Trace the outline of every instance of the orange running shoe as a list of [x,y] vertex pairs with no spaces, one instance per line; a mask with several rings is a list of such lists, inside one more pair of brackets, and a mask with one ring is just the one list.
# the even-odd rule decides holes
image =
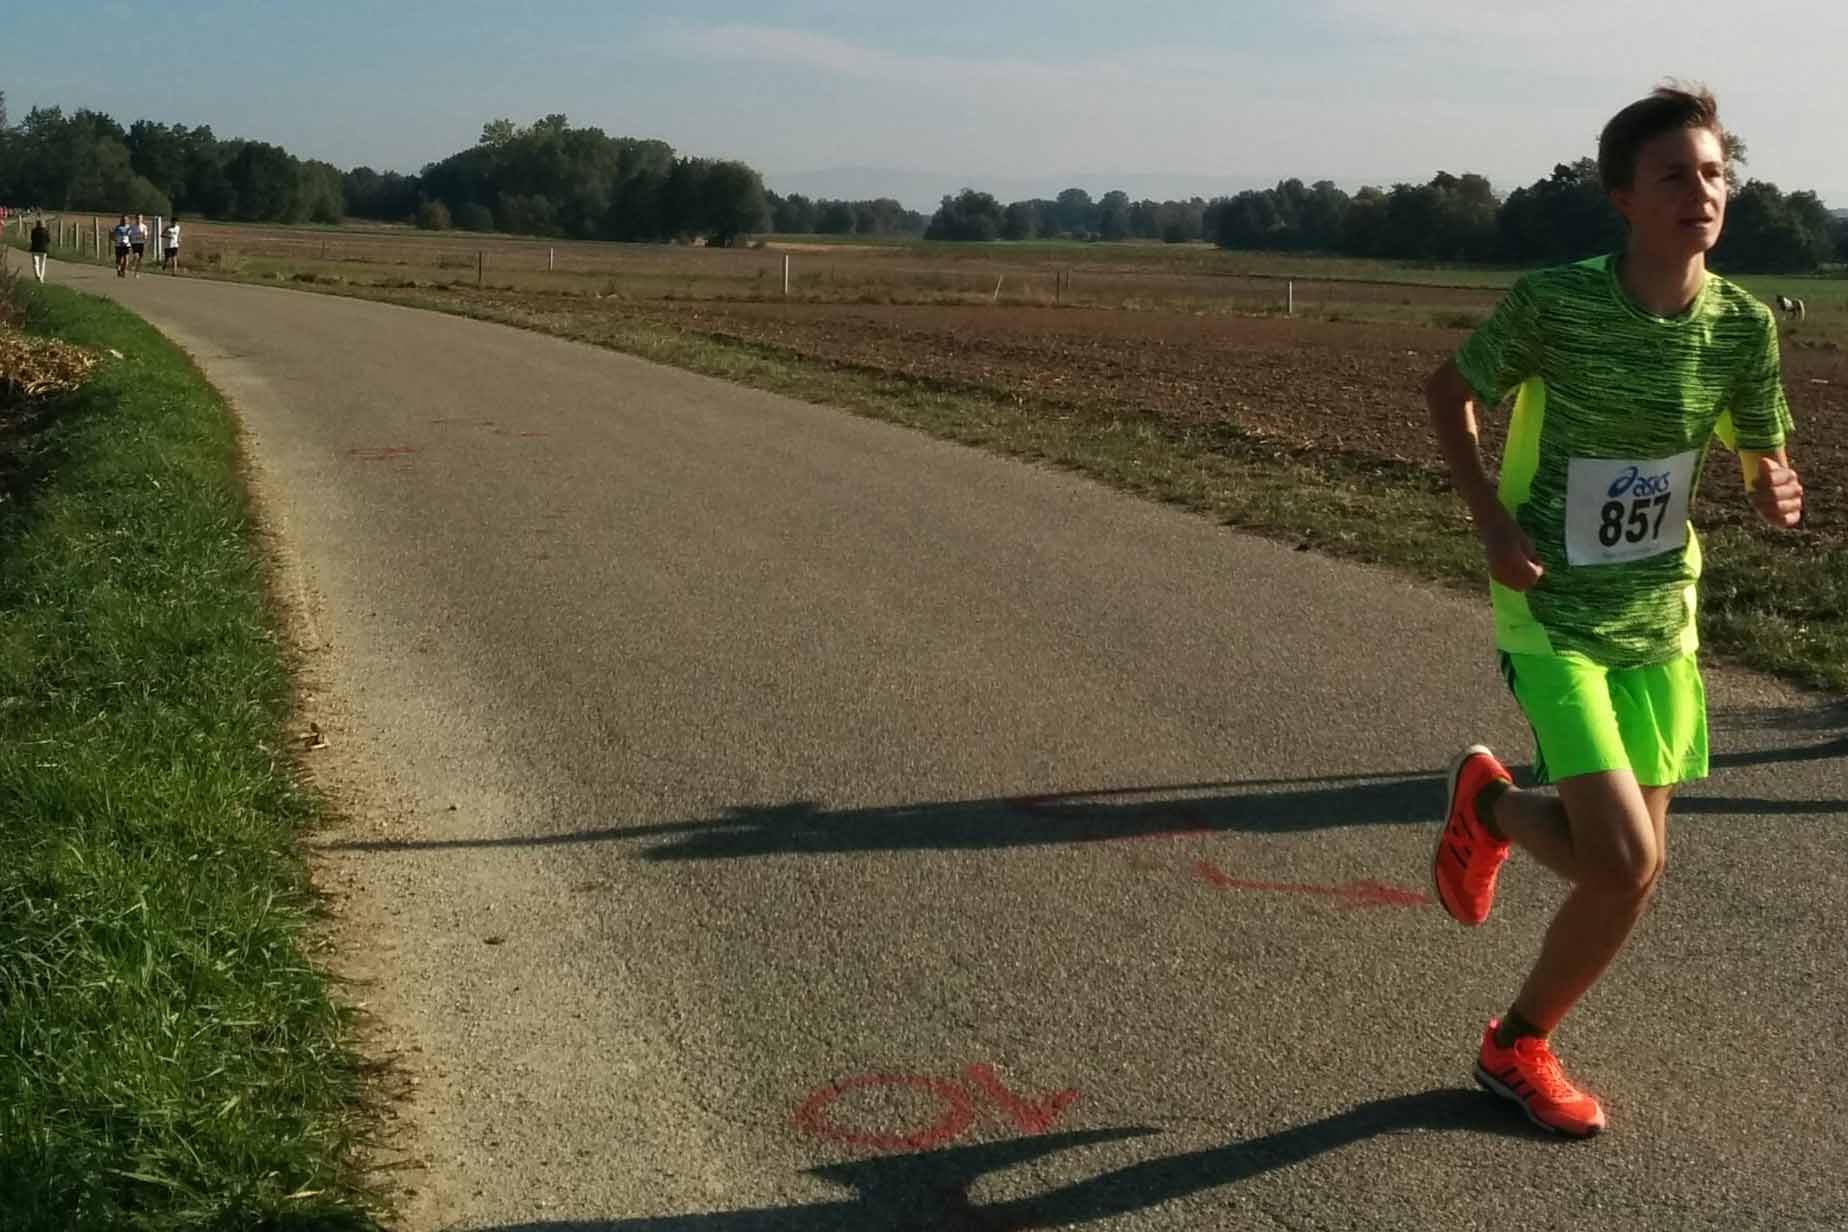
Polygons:
[[1518,1104],[1533,1123],[1568,1137],[1583,1138],[1595,1135],[1606,1127],[1606,1117],[1597,1099],[1571,1084],[1543,1036],[1521,1036],[1508,1048],[1498,1047],[1494,1037],[1500,1020],[1491,1020],[1486,1028],[1474,1074],[1477,1082],[1489,1091]]
[[1491,835],[1476,816],[1475,800],[1482,789],[1495,781],[1513,782],[1511,776],[1485,745],[1473,745],[1460,754],[1449,769],[1446,823],[1438,841],[1432,870],[1438,898],[1451,917],[1472,928],[1484,923],[1492,904],[1498,872],[1509,852],[1509,843]]

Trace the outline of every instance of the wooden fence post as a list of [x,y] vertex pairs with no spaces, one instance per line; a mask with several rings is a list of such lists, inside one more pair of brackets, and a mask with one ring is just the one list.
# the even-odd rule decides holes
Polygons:
[[478,250],[477,273],[477,287],[481,288],[483,284],[483,277],[485,265],[485,254],[483,250]]
[[547,272],[553,272],[555,265],[555,247],[548,247],[548,257]]
[[1294,317],[1294,303],[1293,280],[1286,282],[1287,290],[1287,315]]
[[788,299],[790,292],[791,260],[790,254],[785,253],[783,257],[783,298]]

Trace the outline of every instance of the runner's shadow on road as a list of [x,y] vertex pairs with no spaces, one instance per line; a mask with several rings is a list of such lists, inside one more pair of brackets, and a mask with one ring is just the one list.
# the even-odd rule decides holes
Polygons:
[[[1266,781],[1141,786],[1018,797],[979,799],[831,810],[813,801],[736,805],[713,817],[667,823],[607,826],[545,835],[417,840],[380,839],[327,842],[323,850],[394,852],[561,846],[603,842],[643,842],[641,857],[655,861],[729,859],[771,855],[938,850],[984,850],[1162,837],[1187,833],[1242,832],[1281,834],[1356,826],[1437,824],[1446,788],[1440,776],[1419,775],[1387,780],[1351,781],[1311,780],[1309,784],[1250,790]],[[1707,795],[1695,787],[1675,797],[1676,816],[1780,816],[1848,813],[1848,799],[1785,799]],[[1804,759],[1760,753],[1737,754],[1738,765]],[[1848,757],[1848,740],[1831,742],[1831,756]]]
[[[663,823],[606,826],[546,835],[416,840],[361,840],[326,843],[327,850],[402,851],[568,845],[599,842],[641,842],[641,858],[660,861],[722,859],[772,855],[933,850],[979,850],[1158,837],[1180,833],[1245,832],[1281,834],[1356,826],[1437,824],[1446,790],[1440,773],[1411,773],[1233,780],[1104,788],[1095,790],[830,810],[813,801],[735,805],[712,817]],[[1848,759],[1847,715],[1831,710],[1819,722],[1812,711],[1798,728],[1790,715],[1743,713],[1718,718],[1715,729],[1780,730],[1779,739],[1766,747],[1718,753],[1712,759],[1713,769]],[[1676,795],[1675,815],[1764,816],[1848,813],[1848,800],[1719,796],[1700,784]],[[1823,741],[1791,740],[1789,731],[1831,736]],[[1514,767],[1518,780],[1529,782],[1528,767]]]
[[976,1204],[967,1192],[984,1175],[1076,1148],[1149,1136],[1161,1131],[1144,1127],[1068,1132],[973,1146],[866,1159],[811,1169],[812,1174],[855,1190],[854,1198],[833,1202],[723,1212],[602,1221],[539,1221],[479,1228],[475,1232],[866,1232],[873,1229],[907,1232],[995,1232],[1077,1226],[1147,1210],[1212,1189],[1235,1184],[1368,1139],[1404,1132],[1461,1132],[1536,1139],[1545,1137],[1504,1104],[1472,1089],[1441,1089],[1372,1101],[1311,1123],[1252,1139],[1145,1160],[1061,1185],[1035,1197]]

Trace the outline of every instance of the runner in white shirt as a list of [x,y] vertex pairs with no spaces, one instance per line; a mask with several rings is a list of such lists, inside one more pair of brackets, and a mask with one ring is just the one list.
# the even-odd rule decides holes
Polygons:
[[136,278],[140,278],[148,234],[148,230],[143,215],[137,214],[135,222],[129,230],[129,234],[132,257],[131,266]]
[[116,272],[118,277],[126,277],[130,252],[130,231],[127,216],[122,214],[119,223],[110,231],[114,250]]
[[164,229],[162,236],[162,268],[172,272],[177,272],[181,234],[181,225],[176,221],[170,221]]

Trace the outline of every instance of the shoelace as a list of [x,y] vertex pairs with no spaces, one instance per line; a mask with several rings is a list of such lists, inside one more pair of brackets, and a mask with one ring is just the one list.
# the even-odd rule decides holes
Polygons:
[[1554,1056],[1545,1040],[1528,1036],[1516,1040],[1513,1049],[1518,1059],[1527,1063],[1528,1068],[1524,1075],[1539,1092],[1554,1102],[1564,1102],[1576,1099],[1582,1094],[1565,1078],[1562,1067]]

